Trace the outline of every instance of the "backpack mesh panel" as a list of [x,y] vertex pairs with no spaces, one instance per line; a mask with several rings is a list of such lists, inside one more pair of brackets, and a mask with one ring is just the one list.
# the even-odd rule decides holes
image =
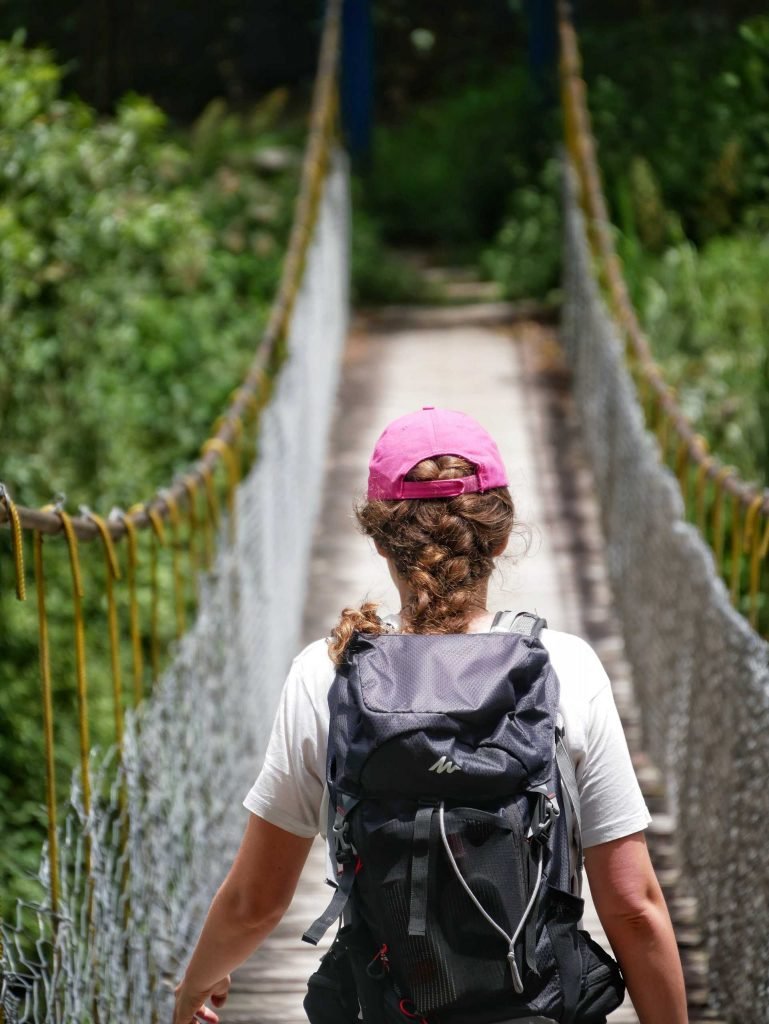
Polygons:
[[[378,944],[387,943],[395,979],[423,1014],[428,1013],[467,998],[512,991],[505,940],[481,915],[457,879],[444,850],[440,836],[437,810],[433,817],[429,841],[428,908],[426,936],[408,935],[414,809],[409,817],[394,819],[367,830],[362,815],[353,825],[353,839],[362,863],[356,882],[358,904]],[[522,841],[520,827],[513,829],[510,816],[521,818],[522,809],[496,814],[459,807],[446,813],[447,837],[461,873],[486,910],[510,936],[515,929],[528,899],[528,849]],[[521,942],[515,952],[522,968],[523,952]]]

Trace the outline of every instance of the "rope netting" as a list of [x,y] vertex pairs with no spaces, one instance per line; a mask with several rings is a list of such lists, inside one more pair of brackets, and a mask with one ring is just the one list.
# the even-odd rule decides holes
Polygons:
[[[762,823],[769,809],[766,785],[769,769],[769,647],[734,606],[733,579],[724,577],[719,552],[711,547],[713,518],[724,514],[720,504],[731,479],[733,508],[742,510],[731,523],[732,561],[749,558],[749,609],[755,608],[760,591],[753,574],[765,557],[766,504],[763,492],[752,492],[722,471],[688,435],[674,405],[664,406],[669,397],[657,372],[629,342],[637,327],[617,289],[623,286],[600,189],[573,30],[561,7],[564,94],[570,161],[565,178],[565,288],[563,336],[573,371],[574,389],[601,503],[607,560],[643,719],[646,746],[665,776],[686,875],[684,880],[698,900],[709,944],[712,990],[724,1017],[731,1021],[769,1022],[769,877]],[[693,468],[701,516],[691,514],[692,495],[681,492]],[[649,429],[649,413],[653,428],[666,421],[668,435]],[[712,528],[704,533],[698,526],[707,517]],[[704,481],[709,481],[712,493],[704,495]]]
[[[193,467],[149,501],[103,518],[87,510],[72,519],[61,506],[37,510],[17,506],[3,491],[0,508],[13,533],[18,598],[25,598],[24,533],[32,532],[41,655],[42,727],[46,736],[48,833],[39,873],[41,899],[18,902],[14,920],[0,922],[0,1018],[15,1023],[170,1019],[174,985],[224,868],[233,855],[244,825],[241,800],[260,763],[279,689],[298,642],[311,537],[321,486],[325,447],[348,311],[348,189],[346,160],[334,140],[340,2],[328,5],[300,192],[279,291],[252,366]],[[66,807],[56,803],[56,723],[51,699],[56,651],[49,652],[46,610],[45,548],[65,543],[71,563],[80,758]],[[114,690],[115,746],[105,753],[90,748],[86,632],[96,628],[107,631]],[[105,591],[104,622],[94,623],[82,614],[81,595],[90,588]],[[90,540],[104,549],[104,571],[90,576],[77,545]],[[133,678],[124,696],[120,666],[125,656]],[[149,669],[154,683],[146,697],[144,679]]]

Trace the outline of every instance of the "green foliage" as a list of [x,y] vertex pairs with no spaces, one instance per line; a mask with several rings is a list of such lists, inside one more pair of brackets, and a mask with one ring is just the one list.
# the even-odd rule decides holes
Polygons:
[[725,20],[680,12],[585,34],[585,64],[590,90],[590,106],[599,143],[599,158],[632,294],[658,360],[679,395],[685,411],[719,457],[759,484],[769,481],[769,311],[766,293],[769,259],[769,15],[756,16],[735,27]]
[[724,461],[737,466],[744,477],[762,484],[769,478],[769,306],[766,295],[766,283],[769,278],[769,238],[742,232],[733,236],[712,238],[700,250],[687,240],[666,249],[662,256],[654,259],[626,245],[623,253],[640,315],[671,383],[676,387],[683,409]]
[[552,297],[560,282],[561,264],[560,166],[556,158],[549,158],[535,178],[528,185],[523,174],[521,184],[511,192],[508,204],[508,214],[493,244],[483,255],[483,265],[491,277],[502,285],[505,294],[512,299]]
[[[70,511],[85,503],[99,511],[145,499],[197,456],[201,442],[252,358],[277,281],[297,183],[299,130],[276,124],[286,96],[275,93],[250,114],[234,115],[218,102],[211,105],[188,135],[172,134],[161,110],[145,99],[127,95],[111,120],[100,120],[87,105],[60,95],[61,71],[44,51],[26,50],[19,38],[0,44],[0,474],[19,503],[37,506],[66,491]],[[18,872],[36,870],[44,819],[43,754],[34,594],[24,607],[14,600],[8,530],[0,530],[0,631],[4,648],[0,669],[0,801],[0,913],[15,894],[29,895],[34,886]],[[45,542],[59,790],[65,796],[78,750],[71,586],[65,545],[60,540]],[[92,741],[103,748],[115,740],[104,607],[104,561],[99,545],[80,545],[84,571]],[[149,580],[139,580],[143,629],[148,623]],[[163,551],[160,570],[163,593],[170,593],[169,554]],[[163,630],[172,628],[173,616],[164,597]],[[129,687],[130,664],[122,667]]]
[[415,303],[429,301],[432,297],[423,277],[384,242],[380,225],[361,203],[356,210],[352,225],[352,251],[351,256],[352,300],[355,305],[371,305],[401,303]]
[[469,80],[402,112],[400,117],[376,128],[373,166],[356,195],[356,218],[362,224],[354,225],[354,281],[356,293],[370,301],[430,297],[411,293],[415,276],[391,257],[383,258],[388,245],[419,247],[435,252],[439,261],[475,262],[511,296],[546,297],[558,281],[560,253],[559,210],[556,167],[552,155],[558,128],[555,112],[546,108],[523,67],[477,72]]
[[367,199],[380,218],[387,240],[420,244],[464,245],[490,240],[498,228],[511,186],[517,183],[521,172],[538,165],[543,147],[548,148],[551,138],[543,128],[541,114],[523,68],[496,74],[487,81],[462,88],[413,109],[398,122],[380,127],[376,136],[374,173],[368,184]]
[[[610,31],[605,28],[584,35],[585,67],[589,80],[591,113],[600,144],[599,159],[615,211],[623,209],[622,191],[630,191],[642,205],[651,180],[660,202],[677,214],[688,237],[699,243],[741,221],[748,210],[769,200],[769,16],[761,16],[746,21],[736,30],[721,21],[698,15],[673,15],[639,20]],[[646,161],[650,175],[639,174],[638,159]]]

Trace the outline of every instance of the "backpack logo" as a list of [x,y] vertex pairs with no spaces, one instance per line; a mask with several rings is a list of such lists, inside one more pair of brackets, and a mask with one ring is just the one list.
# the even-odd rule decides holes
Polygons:
[[460,765],[454,763],[444,755],[439,758],[428,770],[432,772],[443,773],[452,773],[459,770],[462,770]]

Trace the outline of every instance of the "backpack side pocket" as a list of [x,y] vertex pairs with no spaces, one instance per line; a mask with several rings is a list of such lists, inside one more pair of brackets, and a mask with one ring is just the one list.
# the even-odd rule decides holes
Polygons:
[[578,934],[580,951],[583,964],[581,989],[576,1018],[582,1024],[604,1024],[606,1017],[622,1004],[625,994],[625,986],[619,966],[612,956],[605,950],[585,930],[580,930]]
[[307,984],[307,993],[302,1003],[310,1024],[355,1024],[359,1018],[359,1007],[356,986],[348,951],[343,941],[338,934],[331,946],[321,959],[319,967],[309,978]]

